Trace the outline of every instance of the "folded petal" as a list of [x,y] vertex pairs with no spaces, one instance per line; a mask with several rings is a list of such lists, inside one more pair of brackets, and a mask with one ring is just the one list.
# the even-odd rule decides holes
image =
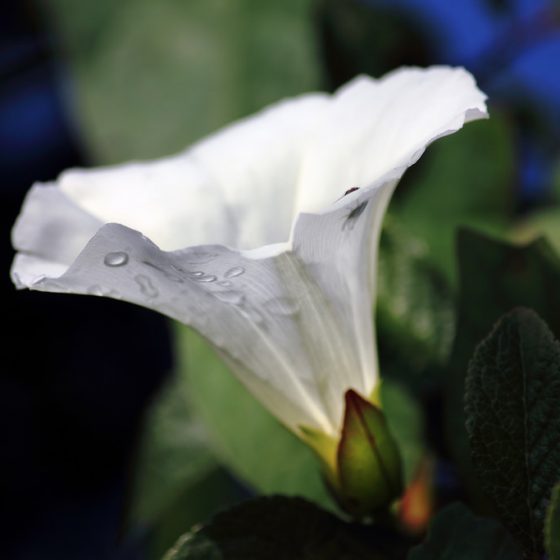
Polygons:
[[484,94],[478,90],[472,76],[462,68],[432,67],[427,69],[405,68],[397,70],[378,80],[363,76],[356,78],[338,90],[333,97],[328,112],[314,130],[309,142],[299,179],[297,211],[319,211],[351,187],[364,187],[397,168],[405,169],[417,161],[428,144],[438,138],[456,131],[466,122],[487,116]]

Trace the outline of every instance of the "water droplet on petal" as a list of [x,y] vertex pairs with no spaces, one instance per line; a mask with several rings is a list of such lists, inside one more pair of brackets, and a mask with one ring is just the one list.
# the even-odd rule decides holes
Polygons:
[[213,275],[202,275],[204,276],[197,277],[194,279],[198,282],[209,283],[213,282],[217,280],[217,277]]
[[227,291],[223,291],[213,292],[213,295],[222,302],[234,305],[238,305],[242,303],[244,299],[244,294],[241,292],[233,290],[229,290]]
[[129,259],[128,254],[124,252],[111,252],[106,255],[104,259],[104,264],[111,267],[117,267],[122,266],[127,264]]
[[135,280],[140,288],[142,294],[149,298],[156,298],[159,294],[158,290],[155,288],[151,280],[148,276],[140,274],[135,277]]
[[232,286],[232,282],[226,280],[222,280],[217,282],[218,284],[219,285],[223,287],[230,287]]
[[264,303],[264,307],[273,314],[285,316],[293,315],[299,311],[299,306],[297,301],[293,299],[286,297],[278,297],[267,301]]
[[224,275],[227,278],[233,278],[242,275],[245,271],[246,270],[242,267],[237,266],[232,268],[227,271]]

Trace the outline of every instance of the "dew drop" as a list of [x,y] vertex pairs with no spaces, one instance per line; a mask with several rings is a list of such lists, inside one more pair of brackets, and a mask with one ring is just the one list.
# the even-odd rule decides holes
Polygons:
[[288,316],[293,315],[299,311],[299,306],[297,301],[293,299],[286,297],[279,297],[268,300],[264,303],[264,307],[271,313],[277,315]]
[[206,283],[210,283],[216,281],[217,279],[217,277],[213,275],[205,275],[197,277],[194,279],[198,282]]
[[237,277],[241,275],[245,272],[245,268],[237,266],[232,268],[227,271],[224,275],[227,278],[232,278]]
[[127,264],[129,259],[128,254],[124,252],[111,252],[106,255],[104,259],[104,264],[111,267],[117,267],[122,266]]
[[244,299],[244,294],[241,292],[233,290],[229,290],[223,291],[214,292],[213,295],[222,302],[234,305],[238,305],[242,303]]
[[142,294],[149,298],[156,298],[159,294],[158,290],[155,288],[151,280],[148,276],[140,274],[135,277],[135,281],[136,281],[139,287]]
[[230,287],[232,286],[232,282],[225,280],[220,280],[222,281],[218,281],[217,284],[223,287]]

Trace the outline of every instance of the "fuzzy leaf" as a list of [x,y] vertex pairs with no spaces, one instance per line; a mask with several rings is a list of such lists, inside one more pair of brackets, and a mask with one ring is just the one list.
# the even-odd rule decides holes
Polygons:
[[544,516],[552,487],[560,477],[560,448],[557,444],[560,433],[560,345],[546,325],[532,310],[519,308],[503,317],[488,336],[477,348],[468,370],[465,397],[466,425],[470,440],[473,463],[483,489],[492,500],[496,510],[504,523],[523,545],[528,555],[538,555],[542,550]]
[[252,500],[215,516],[211,522],[200,529],[184,535],[164,560],[367,560],[374,560],[382,558],[358,539],[351,526],[307,501],[299,498],[289,498],[277,496]]
[[501,316],[517,306],[533,308],[547,323],[556,337],[560,337],[560,292],[557,288],[560,282],[560,260],[546,240],[539,239],[526,246],[517,246],[493,239],[471,230],[464,229],[459,232],[457,243],[460,284],[457,333],[454,341],[447,381],[446,423],[447,439],[469,489],[472,498],[478,490],[478,483],[472,469],[468,440],[464,425],[465,421],[463,409],[464,383],[469,361],[473,356],[476,346],[489,332]]
[[408,556],[408,560],[521,560],[522,555],[509,535],[501,525],[495,520],[477,517],[472,514],[469,509],[458,502],[447,507],[436,516],[432,523],[427,537],[424,542],[411,550]]
[[554,487],[547,513],[545,525],[545,547],[550,560],[560,560],[560,483]]

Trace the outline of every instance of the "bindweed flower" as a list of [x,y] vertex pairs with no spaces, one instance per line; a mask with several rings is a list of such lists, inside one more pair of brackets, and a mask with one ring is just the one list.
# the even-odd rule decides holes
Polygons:
[[[375,391],[379,380],[372,311],[375,288],[378,238],[386,207],[397,182],[431,141],[460,129],[465,122],[486,116],[485,97],[465,70],[442,67],[398,70],[377,81],[362,75],[332,94],[315,93],[280,102],[205,139],[178,155],[149,163],[132,163],[103,169],[66,171],[55,183],[33,185],[12,233],[16,254],[11,275],[18,288],[107,296],[149,307],[196,329],[210,340],[238,378],[284,424],[314,447],[327,465],[332,486],[340,488],[341,430],[346,415],[346,433],[366,430],[364,438],[372,442],[367,426],[381,433],[386,428],[376,416]],[[357,456],[347,438],[350,456]],[[393,456],[393,443],[386,446]]]

